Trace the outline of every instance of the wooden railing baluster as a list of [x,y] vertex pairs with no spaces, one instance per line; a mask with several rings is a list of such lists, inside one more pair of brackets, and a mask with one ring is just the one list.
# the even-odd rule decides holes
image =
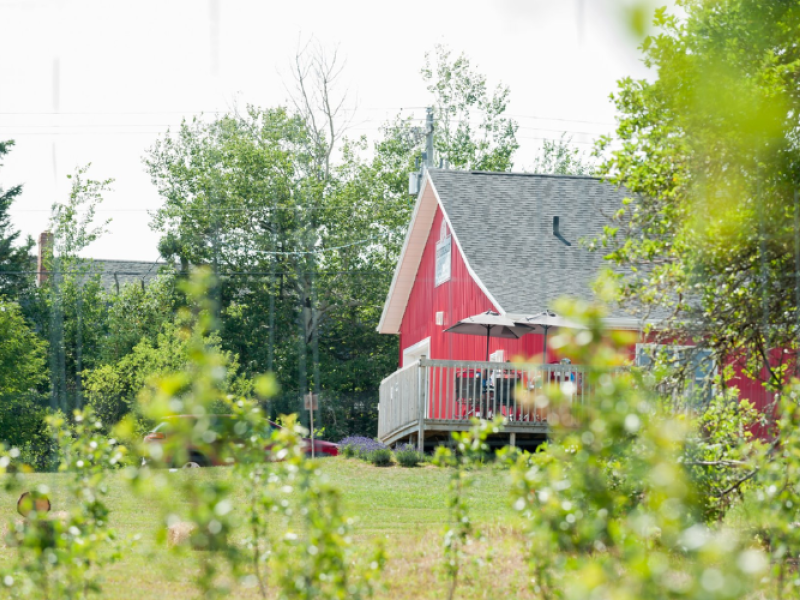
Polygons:
[[[458,361],[434,360],[422,357],[417,361],[400,369],[383,380],[379,387],[378,438],[383,439],[397,439],[402,432],[418,432],[421,436],[427,422],[431,428],[436,421],[463,422],[465,428],[470,418],[480,415],[481,419],[503,414],[514,427],[530,426],[540,428],[546,425],[547,409],[537,409],[534,403],[535,398],[548,384],[559,385],[576,405],[590,402],[595,390],[589,385],[585,367],[578,365],[544,365],[535,363],[512,365],[482,361]],[[628,370],[623,368],[611,372],[611,376]],[[526,402],[520,401],[523,394]]]

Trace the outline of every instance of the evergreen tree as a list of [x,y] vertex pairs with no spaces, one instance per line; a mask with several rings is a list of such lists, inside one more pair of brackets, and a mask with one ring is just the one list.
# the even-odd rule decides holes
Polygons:
[[[17,185],[6,190],[0,189],[0,295],[6,295],[17,299],[33,281],[30,251],[34,244],[30,236],[22,246],[16,245],[21,232],[12,229],[8,212],[15,198],[21,194],[22,186]],[[0,168],[3,164],[3,158],[14,144],[13,141],[0,142]]]

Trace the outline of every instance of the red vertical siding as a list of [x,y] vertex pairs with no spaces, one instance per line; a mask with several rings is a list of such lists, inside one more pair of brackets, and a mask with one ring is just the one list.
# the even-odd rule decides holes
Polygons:
[[[738,388],[740,398],[749,400],[757,410],[767,416],[769,423],[765,426],[759,425],[753,428],[755,435],[764,438],[770,437],[775,433],[773,424],[777,408],[775,404],[776,394],[766,389],[763,383],[770,378],[765,366],[759,375],[759,380],[755,380],[744,374],[744,356],[731,359],[730,364],[734,369],[734,376],[727,382],[728,386]],[[779,365],[785,357],[780,349],[773,349],[770,353],[770,361],[772,365]]]
[[[412,289],[400,329],[400,361],[401,365],[403,350],[426,338],[431,337],[430,357],[437,359],[462,360],[484,360],[486,356],[486,339],[478,336],[445,333],[444,330],[464,318],[489,310],[498,310],[469,274],[463,257],[454,241],[452,247],[451,280],[435,287],[435,252],[440,233],[443,214],[439,206],[423,254],[415,283]],[[511,340],[496,338],[490,339],[490,353],[503,349],[507,359],[519,356],[529,358],[542,352],[542,335],[528,335],[518,340]],[[435,313],[443,311],[444,323],[440,326],[435,324]]]

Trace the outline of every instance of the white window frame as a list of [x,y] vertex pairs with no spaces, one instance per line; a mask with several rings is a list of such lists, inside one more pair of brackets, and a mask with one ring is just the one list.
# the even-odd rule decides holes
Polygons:
[[[635,347],[635,355],[634,364],[639,367],[649,367],[652,363],[652,356],[660,350],[665,349],[669,352],[679,352],[683,350],[693,349],[696,346],[684,345],[677,345],[653,343],[637,343]],[[688,383],[693,388],[696,386],[703,385],[705,377],[711,376],[712,378],[718,374],[718,365],[714,362],[709,372],[703,377],[697,377],[697,370],[700,365],[694,365],[694,371],[695,375]],[[642,360],[642,356],[647,356],[650,360],[650,364],[644,364]],[[656,352],[645,352],[651,349]]]

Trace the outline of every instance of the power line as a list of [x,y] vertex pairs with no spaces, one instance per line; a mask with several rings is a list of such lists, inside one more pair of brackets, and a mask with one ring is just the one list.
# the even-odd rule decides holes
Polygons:
[[[307,212],[313,210],[323,211],[332,209],[327,206],[281,205],[273,205],[272,206],[241,208],[201,208],[183,207],[175,210],[178,212],[197,212],[201,213],[224,212],[238,213],[239,212],[247,212],[260,215],[265,211],[296,211]],[[96,213],[105,212],[144,212],[153,211],[168,210],[172,207],[158,206],[160,207],[138,208],[113,208],[76,209],[73,212],[81,214],[92,210]],[[8,212],[51,212],[52,208],[28,209],[19,209],[11,207]],[[348,214],[353,213],[349,209]]]
[[[54,112],[18,111],[8,111],[4,112],[0,111],[0,115],[15,116],[100,116],[135,115],[166,115],[170,114],[183,115],[226,114],[232,114],[231,110],[169,111],[156,111],[64,111]],[[373,107],[343,108],[339,110],[350,112],[356,112],[360,110],[378,111],[381,110],[396,110],[425,109],[425,106],[413,107],[408,106],[406,107]]]
[[535,120],[555,121],[576,123],[589,124],[593,124],[609,126],[614,126],[616,123],[585,120],[571,119],[552,117],[544,117],[529,115],[521,115],[507,114],[507,116],[514,118],[521,118]]
[[[556,138],[552,138],[529,136],[518,136],[518,139],[535,140],[555,142],[567,141]],[[584,142],[571,140],[566,143],[573,144],[577,144],[581,145],[594,146],[596,142]]]
[[[12,128],[25,129],[52,129],[56,131],[62,131],[68,129],[128,128],[153,128],[182,126],[185,122],[173,122],[169,123],[111,123],[58,125],[46,124],[18,124],[10,125],[0,124],[0,130]],[[373,129],[396,128],[393,124],[377,119],[365,119],[346,127],[346,129]],[[594,132],[558,129],[536,126],[518,125],[516,129],[570,133],[575,134],[598,135],[600,132]],[[257,131],[292,131],[291,127],[262,127],[257,127]],[[415,122],[424,122],[423,118],[405,119],[402,123]],[[471,121],[461,120],[450,120],[449,123],[471,123]],[[376,126],[364,127],[363,123],[374,123],[378,122],[382,123]]]
[[[151,135],[161,135],[167,132],[163,130],[155,130],[153,131],[107,131],[75,132],[63,132],[59,131],[53,132],[2,132],[2,136],[15,137],[24,137],[44,135],[55,136],[80,136],[85,137],[101,135],[136,135],[140,136]],[[564,141],[559,138],[532,136],[516,136],[517,139],[550,141],[555,142]],[[568,143],[594,146],[594,142],[584,142],[573,140]],[[383,127],[373,127],[368,130],[379,130]],[[360,129],[354,127],[350,129]]]
[[249,251],[254,253],[268,255],[308,255],[319,254],[325,252],[366,244],[376,239],[380,239],[391,234],[388,232],[381,236],[373,236],[369,238],[355,242],[338,246],[324,248],[320,248],[310,251],[263,251],[250,249]]
[[[44,271],[28,270],[0,271],[0,277],[7,275],[59,275],[79,273],[78,270],[59,269],[58,271],[54,270]],[[367,275],[376,274],[393,274],[394,270],[368,269],[332,270],[323,270],[318,270],[318,273],[329,275],[358,274],[363,274]],[[263,277],[272,275],[274,273],[269,271],[222,271],[218,274],[222,277],[237,276],[259,276]],[[133,276],[142,279],[147,277],[147,274],[142,275],[141,271],[124,271],[117,270],[104,272],[110,274]],[[298,271],[294,270],[282,270],[274,272],[275,275],[296,275]],[[88,277],[100,275],[99,271],[82,273]],[[170,265],[170,263],[159,263],[164,266],[172,266],[174,271],[178,269],[178,265]],[[106,259],[82,259],[87,262]],[[154,276],[159,275],[159,273],[155,273]]]
[[0,115],[15,116],[97,116],[137,115],[156,115],[179,114],[177,115],[192,114],[196,115],[203,114],[221,114],[228,111],[122,111],[118,112],[110,111],[96,111],[52,112],[20,111],[18,112],[10,111],[8,112],[0,112]]
[[[52,128],[58,130],[72,128],[76,129],[91,128],[124,127],[132,128],[133,127],[170,127],[178,125],[183,125],[184,121],[179,122],[159,123],[85,123],[60,125],[50,124],[16,124],[10,125],[4,124],[0,124],[0,128]],[[361,119],[356,123],[346,126],[346,129],[359,128],[361,123],[369,123],[380,122],[379,128],[384,127],[386,122],[382,119]],[[295,129],[290,126],[272,126],[266,127],[256,125],[256,131],[291,131]],[[405,119],[404,122],[415,121],[424,121],[424,118],[415,118],[411,119]]]
[[[2,131],[0,128],[0,135],[11,137],[22,137],[43,135],[52,136],[83,136],[106,135],[162,135],[167,133],[165,129],[143,130],[103,130],[99,129],[94,131],[64,131],[61,129],[55,129],[52,131]],[[352,125],[345,130],[352,130],[379,131],[386,128],[382,125],[365,127],[367,126]],[[77,129],[81,126],[67,126],[63,127]],[[127,127],[136,127],[136,125],[126,126]]]
[[[230,110],[190,110],[184,111],[156,110],[148,111],[61,111],[57,112],[49,111],[0,111],[0,116],[51,116],[58,117],[81,116],[142,116],[165,115],[195,116],[200,115],[226,115],[237,116]],[[614,122],[548,116],[511,113],[504,113],[503,116],[515,119],[524,119],[542,121],[554,121],[568,123],[576,123],[609,126],[615,126]],[[426,109],[426,106],[406,106],[404,107],[364,107],[342,108],[342,112],[357,113],[361,111],[420,110]],[[418,118],[413,120],[424,120],[424,118]]]
[[567,134],[580,135],[584,135],[595,136],[602,135],[602,133],[598,132],[575,131],[558,129],[553,129],[540,127],[528,126],[521,126],[517,129],[540,131],[544,131]]

